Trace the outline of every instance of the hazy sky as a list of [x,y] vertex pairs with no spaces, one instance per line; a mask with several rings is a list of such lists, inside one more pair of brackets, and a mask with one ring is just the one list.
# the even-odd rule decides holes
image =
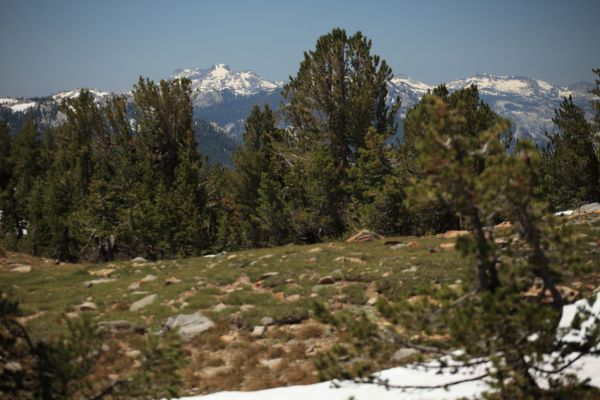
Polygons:
[[296,73],[304,50],[313,49],[317,37],[339,26],[352,33],[358,29],[372,39],[374,52],[386,59],[396,73],[403,73],[421,81],[437,83],[481,72],[503,75],[524,75],[563,85],[581,81],[593,81],[592,69],[600,66],[600,0],[441,1],[329,1],[325,0],[267,1],[188,1],[82,0],[66,1],[0,0],[0,96],[46,95],[60,90],[83,86],[108,90],[129,89],[140,74],[157,80],[182,67],[206,67],[220,62],[229,64],[234,70],[252,69],[267,79],[284,80]]

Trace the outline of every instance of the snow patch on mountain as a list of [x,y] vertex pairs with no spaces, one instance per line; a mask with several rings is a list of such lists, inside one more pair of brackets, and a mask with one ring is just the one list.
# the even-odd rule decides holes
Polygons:
[[[65,91],[57,93],[52,95],[52,99],[58,102],[67,99],[73,99],[78,98],[82,89],[78,88],[69,91]],[[92,94],[97,101],[98,101],[107,97],[110,96],[110,93],[94,89],[86,89]]]
[[14,112],[25,112],[29,109],[34,108],[37,106],[37,102],[25,102],[23,103],[13,104],[8,107]]

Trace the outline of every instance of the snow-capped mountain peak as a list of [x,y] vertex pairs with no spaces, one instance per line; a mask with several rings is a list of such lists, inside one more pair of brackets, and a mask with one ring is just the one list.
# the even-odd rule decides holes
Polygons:
[[209,92],[221,92],[228,91],[237,96],[249,96],[264,92],[271,92],[281,87],[281,83],[277,82],[272,82],[262,78],[254,72],[250,70],[238,72],[232,70],[228,65],[220,63],[214,65],[208,69],[192,68],[188,68],[176,70],[172,75],[172,79],[185,78],[192,80],[192,87],[194,95],[201,94],[205,94]]

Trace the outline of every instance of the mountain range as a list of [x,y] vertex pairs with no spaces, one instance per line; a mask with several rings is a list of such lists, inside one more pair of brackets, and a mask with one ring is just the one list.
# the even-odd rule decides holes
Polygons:
[[[232,150],[242,141],[244,122],[254,104],[268,104],[275,110],[283,100],[281,93],[284,83],[264,79],[251,70],[238,72],[223,64],[216,64],[207,69],[189,68],[176,70],[168,79],[189,78],[192,84],[192,99],[200,148],[211,160],[229,164]],[[556,130],[552,118],[562,99],[569,96],[590,115],[592,111],[589,103],[594,97],[588,92],[594,85],[583,81],[567,87],[556,86],[544,81],[522,76],[496,76],[488,74],[479,74],[454,80],[445,84],[452,91],[477,84],[481,98],[491,106],[493,110],[512,121],[515,136],[519,138],[531,138],[541,145],[547,141],[545,133],[553,134]],[[33,112],[42,129],[60,123],[64,117],[57,111],[60,100],[78,95],[79,89],[74,89],[43,97],[29,98],[0,97],[0,117],[15,129],[26,113]],[[404,117],[409,109],[429,90],[433,89],[436,85],[421,82],[404,75],[395,75],[389,84],[388,97],[390,102],[399,97],[401,102],[400,117]],[[109,96],[109,92],[91,89],[98,102]],[[122,93],[128,96],[132,93]]]

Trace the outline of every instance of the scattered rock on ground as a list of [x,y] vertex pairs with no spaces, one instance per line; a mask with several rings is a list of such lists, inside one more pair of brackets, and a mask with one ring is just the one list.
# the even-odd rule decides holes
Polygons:
[[145,258],[141,257],[137,257],[133,259],[132,258],[132,263],[146,263],[148,262]]
[[16,266],[10,270],[10,272],[25,273],[31,272],[32,268],[30,265],[16,264],[15,263]]
[[403,348],[399,349],[393,354],[392,359],[393,361],[400,362],[406,360],[406,359],[417,355],[419,352],[418,350],[410,348]]
[[279,275],[279,272],[267,272],[261,276],[259,280],[263,280]]
[[336,283],[332,276],[326,276],[321,278],[320,278],[318,282],[319,285],[328,285]]
[[245,304],[241,306],[240,305],[240,310],[244,312],[252,310],[256,307],[255,306],[251,304]]
[[414,241],[412,241],[407,244],[408,249],[409,248],[419,248],[421,247],[419,243]]
[[176,284],[181,282],[181,280],[175,277],[170,277],[166,279],[165,280],[165,285],[169,285]]
[[347,243],[362,243],[379,240],[382,239],[382,236],[374,232],[365,229],[358,232],[358,233],[346,240]]
[[157,294],[151,294],[131,304],[129,311],[135,312],[140,310],[154,303],[157,297]]
[[178,334],[184,341],[188,341],[215,326],[214,322],[200,312],[199,311],[192,314],[181,314],[167,319],[164,325],[167,329],[171,329],[178,328]]
[[510,222],[506,221],[503,222],[494,226],[494,229],[507,229],[512,227],[512,224]]
[[281,363],[282,362],[282,358],[275,358],[273,359],[263,359],[259,361],[260,365],[264,366],[270,369],[274,369],[278,367]]
[[263,326],[267,326],[272,325],[275,323],[274,319],[271,317],[266,316],[266,317],[261,318],[261,320],[260,321]]
[[266,327],[264,326],[254,326],[253,330],[251,334],[254,337],[260,337],[264,335],[266,330]]
[[286,300],[290,302],[296,302],[300,300],[301,296],[298,294],[294,294],[287,297]]
[[470,232],[466,230],[450,230],[443,233],[437,235],[438,237],[442,237],[446,239],[451,239],[470,234]]
[[115,271],[115,269],[109,268],[105,268],[95,271],[89,271],[90,276],[91,275],[103,277],[107,277]]
[[449,242],[447,243],[443,243],[439,244],[439,247],[443,250],[451,250],[455,248],[455,243],[453,242]]
[[93,302],[87,301],[77,306],[77,309],[80,311],[93,311],[97,310],[97,307]]
[[222,303],[218,303],[220,304],[215,305],[212,310],[214,312],[219,312],[223,311],[228,308],[228,306]]
[[366,261],[356,257],[347,257],[342,256],[335,258],[334,261],[344,263],[353,263],[362,265],[366,264]]
[[377,297],[372,297],[368,299],[367,304],[367,305],[372,306],[373,306],[377,303],[378,299]]
[[321,250],[323,249],[319,247],[315,247],[313,248],[309,250],[308,249],[308,253],[315,253],[323,251]]
[[140,325],[136,325],[131,322],[124,320],[116,320],[114,321],[102,321],[98,323],[99,327],[108,331],[112,333],[120,334],[137,333],[143,334],[146,332],[146,328]]
[[116,279],[108,278],[99,278],[101,279],[96,279],[88,281],[87,280],[84,284],[85,287],[89,288],[95,285],[101,284],[104,283],[108,283],[116,281]]
[[[544,283],[540,278],[536,278],[533,284],[523,295],[524,297],[535,300],[536,299],[540,299],[542,304],[551,304],[553,300],[552,295],[549,289],[544,289]],[[560,285],[556,285],[557,290],[559,291],[565,303],[571,303],[575,301],[579,294],[578,291],[566,286]]]
[[22,366],[19,362],[15,361],[11,361],[4,364],[3,369],[12,373],[17,373],[22,371]]

